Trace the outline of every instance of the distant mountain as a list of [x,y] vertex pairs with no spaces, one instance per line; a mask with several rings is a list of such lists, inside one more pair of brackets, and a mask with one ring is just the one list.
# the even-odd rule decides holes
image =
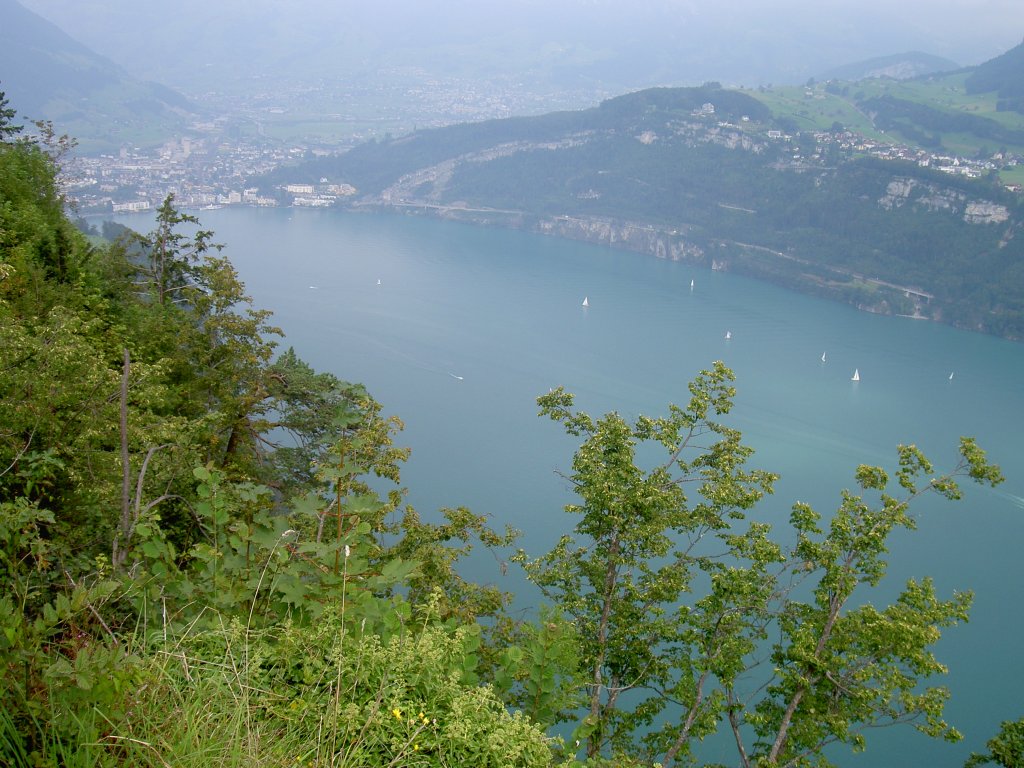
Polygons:
[[512,2],[385,0],[365,3],[331,0],[95,0],[22,0],[23,4],[135,73],[199,93],[213,89],[263,93],[268,83],[335,80],[365,83],[380,79],[389,70],[476,82],[511,80],[542,92],[559,88],[607,94],[659,85],[695,85],[711,79],[734,84],[801,83],[836,64],[901,50],[927,50],[971,65],[1017,43],[1012,20],[993,21],[993,9],[952,7],[973,3],[932,3],[924,13],[917,4],[883,2],[829,3],[826,13],[801,3],[704,3],[661,0],[628,3],[615,0],[516,0]]
[[878,78],[885,77],[899,80],[960,69],[960,65],[945,58],[917,51],[873,58],[827,70],[817,77],[818,80],[834,80],[857,81],[869,78]]
[[141,82],[120,67],[73,39],[57,27],[13,0],[0,0],[0,90],[5,91],[9,102],[25,119],[46,119],[52,121],[59,133],[69,133],[86,148],[115,148],[124,142],[158,142],[182,131],[188,118],[198,111],[189,101],[174,91],[158,84]]

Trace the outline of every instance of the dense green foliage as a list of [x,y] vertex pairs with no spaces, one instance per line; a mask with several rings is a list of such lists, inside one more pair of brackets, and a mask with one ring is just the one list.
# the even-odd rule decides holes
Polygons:
[[9,106],[5,93],[0,90],[0,140],[5,140],[9,137],[13,136],[21,131],[21,126],[15,125],[13,121],[16,116],[16,110]]
[[[93,246],[67,217],[45,144],[0,142],[0,644],[0,762],[14,766],[247,765],[476,767],[687,765],[700,760],[700,741],[720,730],[733,735],[741,765],[828,766],[823,747],[836,743],[862,749],[869,728],[911,721],[932,737],[959,738],[941,714],[947,693],[931,679],[945,671],[932,652],[941,630],[967,618],[969,594],[939,599],[928,579],[909,582],[892,605],[877,609],[861,598],[885,576],[886,539],[894,529],[914,527],[907,504],[926,491],[957,499],[957,476],[994,485],[1002,478],[971,439],[962,440],[960,465],[940,475],[913,446],[899,448],[893,496],[884,470],[862,466],[828,524],[806,504],[793,505],[785,547],[747,513],[773,487],[773,474],[745,466],[752,452],[723,420],[733,405],[732,373],[719,362],[691,383],[689,404],[629,423],[613,412],[596,420],[574,409],[572,396],[559,389],[539,398],[541,411],[582,441],[569,475],[581,501],[567,509],[579,522],[546,556],[516,556],[550,602],[526,622],[507,613],[508,595],[461,579],[457,561],[473,546],[508,548],[516,538],[466,509],[447,509],[432,523],[402,504],[399,468],[407,453],[393,442],[400,427],[362,387],[313,370],[291,349],[279,354],[269,312],[252,307],[233,268],[197,220],[164,201],[152,232]],[[563,724],[572,729],[571,747],[551,734]],[[653,467],[638,458],[660,453]]]
[[[422,522],[412,509],[400,510],[399,464],[407,454],[391,442],[401,423],[380,415],[380,406],[360,387],[311,370],[291,349],[279,355],[268,312],[252,308],[233,269],[198,222],[165,200],[152,233],[93,247],[65,216],[51,157],[38,144],[0,143],[0,343],[6,352],[0,378],[0,643],[3,760],[25,765],[70,759],[126,764],[162,762],[209,729],[227,739],[209,748],[241,749],[258,761],[280,763],[293,747],[321,765],[366,764],[365,749],[382,764],[543,765],[551,752],[538,726],[512,716],[477,682],[482,632],[476,621],[501,610],[504,594],[461,581],[453,564],[476,541],[494,547],[510,541],[467,510],[447,510],[442,524]],[[297,744],[273,736],[294,725],[280,713],[309,707]],[[385,716],[392,708],[431,714],[431,728]],[[263,685],[275,687],[274,701],[238,698]],[[231,659],[252,683],[216,672]],[[317,657],[293,644],[317,642],[320,666],[307,667]],[[201,715],[206,724],[182,722],[180,708]],[[394,488],[382,496],[370,488],[374,477]],[[481,734],[505,733],[508,742],[487,744]],[[209,711],[197,712],[209,694]]]
[[995,764],[1004,768],[1021,768],[1024,764],[1024,718],[1014,721],[1005,721],[1001,724],[998,734],[987,742],[988,752],[983,754],[973,753],[965,764],[965,768],[973,768],[980,765]]
[[[769,524],[746,520],[746,514],[772,487],[776,476],[744,467],[752,452],[738,433],[717,421],[732,409],[732,374],[720,363],[690,384],[692,398],[686,408],[672,406],[665,418],[640,417],[631,425],[614,412],[596,420],[573,409],[573,397],[559,389],[539,398],[541,411],[584,440],[574,459],[571,480],[582,502],[565,510],[579,517],[572,536],[565,535],[547,555],[525,563],[530,576],[578,625],[587,708],[575,734],[587,742],[587,754],[641,755],[666,764],[687,764],[699,758],[699,742],[722,729],[732,732],[741,765],[826,766],[823,748],[836,742],[863,750],[867,729],[909,721],[929,735],[957,741],[960,734],[941,717],[947,690],[921,684],[944,669],[930,650],[941,629],[967,619],[970,594],[939,600],[929,579],[909,581],[892,606],[855,605],[859,593],[878,585],[886,571],[886,540],[896,528],[915,528],[908,504],[923,492],[959,499],[958,474],[988,484],[1002,479],[970,439],[961,441],[961,464],[950,474],[935,478],[929,461],[912,445],[898,448],[897,495],[889,494],[890,476],[880,468],[861,466],[855,475],[860,492],[844,491],[828,525],[808,504],[794,504],[789,519],[796,543],[786,548],[775,542]],[[636,456],[643,446],[664,454],[649,471],[637,467]],[[771,668],[759,662],[768,649]]]

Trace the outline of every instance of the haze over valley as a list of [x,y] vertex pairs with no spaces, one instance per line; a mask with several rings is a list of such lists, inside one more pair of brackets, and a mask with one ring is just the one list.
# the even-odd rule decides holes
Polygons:
[[[993,57],[1020,43],[1024,23],[1019,6],[1009,0],[987,0],[983,3],[781,2],[737,2],[717,4],[672,0],[635,4],[576,0],[476,3],[459,0],[431,5],[402,0],[370,4],[303,1],[294,3],[186,0],[171,7],[158,2],[26,0],[20,5],[52,23],[132,78],[174,88],[210,119],[226,121],[227,134],[333,144],[448,123],[594,106],[609,96],[652,86],[694,86],[713,79],[728,86],[795,85],[852,63],[917,51],[932,56],[930,67],[972,66]],[[56,118],[28,95],[41,96],[54,84],[29,87],[3,78],[10,97],[33,117]],[[34,43],[7,23],[9,37],[4,48],[8,56],[18,55],[18,45]],[[922,69],[889,63],[889,71],[920,74]],[[17,0],[2,0],[0,11],[13,14]]]

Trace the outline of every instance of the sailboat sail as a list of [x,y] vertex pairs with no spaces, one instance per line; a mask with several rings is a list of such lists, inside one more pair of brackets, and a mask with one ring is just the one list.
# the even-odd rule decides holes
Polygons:
[[589,302],[588,297],[585,297],[582,303],[582,306],[587,307],[589,306]]
[[851,378],[852,381],[858,381],[860,380],[859,369],[855,369],[853,376]]

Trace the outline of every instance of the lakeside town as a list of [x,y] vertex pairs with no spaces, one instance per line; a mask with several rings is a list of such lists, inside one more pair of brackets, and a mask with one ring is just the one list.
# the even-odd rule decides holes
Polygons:
[[[264,138],[232,139],[214,135],[175,138],[153,150],[123,147],[118,154],[73,157],[64,165],[64,190],[81,215],[143,212],[157,207],[172,192],[181,208],[205,208],[239,205],[263,207],[283,206],[332,207],[359,193],[353,186],[324,178],[318,184],[288,183],[270,188],[259,187],[254,180],[272,171],[330,151],[308,143],[274,141]],[[1018,166],[1024,159],[1012,153],[996,153],[986,158],[969,158],[871,139],[848,130],[790,135],[777,130],[717,121],[713,104],[706,104],[692,115],[697,122],[687,122],[687,129],[705,134],[704,139],[737,147],[754,140],[776,144],[789,167],[796,169],[827,166],[838,156],[868,156],[888,160],[902,160],[950,174],[976,178]],[[1006,184],[1009,190],[1020,192],[1020,184]],[[645,133],[637,138],[643,142],[651,140]],[[809,147],[808,136],[814,139],[813,151]],[[348,147],[337,147],[332,152],[344,152]]]

